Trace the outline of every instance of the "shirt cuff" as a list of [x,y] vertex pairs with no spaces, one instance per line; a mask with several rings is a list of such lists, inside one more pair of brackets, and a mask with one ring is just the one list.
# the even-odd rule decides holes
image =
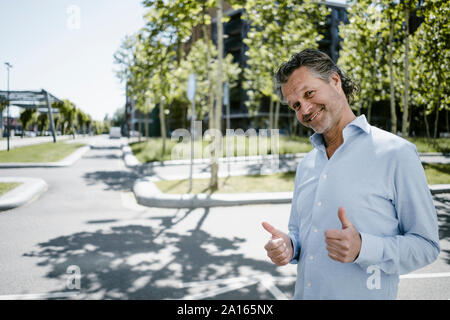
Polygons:
[[288,262],[291,264],[297,264],[299,259],[299,253],[300,249],[297,240],[293,234],[289,233],[289,237],[290,237],[293,248],[293,258]]
[[358,264],[363,267],[366,267],[370,265],[378,264],[382,261],[383,253],[383,238],[361,232],[360,233],[362,242],[360,252],[358,258],[353,262]]

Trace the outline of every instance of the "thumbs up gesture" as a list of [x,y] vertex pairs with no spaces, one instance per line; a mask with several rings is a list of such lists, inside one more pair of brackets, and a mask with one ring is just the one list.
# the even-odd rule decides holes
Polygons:
[[342,229],[333,230],[331,229],[325,232],[326,247],[328,251],[328,256],[334,260],[342,262],[353,262],[358,257],[362,243],[360,233],[353,225],[346,215],[345,207],[340,207],[338,210],[338,217],[341,222]]
[[271,234],[271,238],[264,247],[267,252],[268,257],[277,265],[280,266],[287,265],[293,256],[293,247],[289,236],[283,232],[275,228],[267,222],[262,223],[263,228]]

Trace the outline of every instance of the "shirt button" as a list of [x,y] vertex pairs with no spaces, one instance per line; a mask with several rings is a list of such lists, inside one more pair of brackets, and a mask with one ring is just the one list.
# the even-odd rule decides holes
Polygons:
[[307,285],[307,287],[311,287],[312,286],[311,282],[308,282]]
[[319,206],[323,205],[321,204],[323,203],[319,201],[317,204]]
[[312,256],[313,255],[309,256],[309,260],[313,260],[315,258]]
[[324,174],[323,177],[323,179],[326,179],[327,178],[327,174]]
[[316,233],[319,231],[317,230],[319,229],[315,228],[312,230]]

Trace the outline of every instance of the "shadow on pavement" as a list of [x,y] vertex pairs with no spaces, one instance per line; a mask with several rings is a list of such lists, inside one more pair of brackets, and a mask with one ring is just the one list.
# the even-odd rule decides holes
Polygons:
[[92,185],[100,183],[103,183],[107,186],[105,190],[112,190],[116,191],[127,190],[131,190],[135,182],[139,177],[136,173],[129,171],[96,171],[92,172],[86,173],[83,177],[86,181],[88,185]]
[[[438,219],[439,229],[439,236],[440,240],[445,240],[450,241],[450,198],[448,194],[439,194],[433,196],[434,201]],[[450,250],[441,250],[441,254],[445,254],[445,259],[448,264],[450,264]]]
[[[160,228],[137,225],[118,226],[92,232],[82,232],[56,238],[38,245],[39,250],[24,255],[30,257],[38,257],[43,259],[38,265],[51,269],[46,276],[52,279],[59,279],[63,285],[67,276],[66,271],[69,265],[77,265],[81,271],[81,297],[91,299],[180,299],[191,294],[202,294],[219,289],[224,285],[183,286],[183,283],[212,280],[268,273],[279,276],[275,266],[267,262],[246,258],[242,254],[235,252],[245,240],[237,237],[232,239],[215,237],[197,228],[182,234],[166,231],[170,223],[165,221],[166,225]],[[256,285],[220,296],[221,299],[231,298],[236,299],[273,299],[269,292],[258,290]]]

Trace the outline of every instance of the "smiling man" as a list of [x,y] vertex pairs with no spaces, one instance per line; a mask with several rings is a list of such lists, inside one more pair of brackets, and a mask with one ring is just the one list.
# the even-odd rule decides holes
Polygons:
[[434,261],[440,252],[436,213],[423,169],[415,146],[404,139],[370,125],[363,114],[356,118],[349,105],[358,87],[334,63],[326,54],[317,50],[307,49],[291,57],[289,61],[281,65],[275,76],[280,97],[294,111],[299,122],[315,131],[310,140],[314,147],[298,166],[287,234],[264,221],[262,225],[272,236],[265,246],[268,256],[278,266],[294,263],[298,264],[298,275],[295,288],[294,299],[396,299],[399,276],[422,267]]

